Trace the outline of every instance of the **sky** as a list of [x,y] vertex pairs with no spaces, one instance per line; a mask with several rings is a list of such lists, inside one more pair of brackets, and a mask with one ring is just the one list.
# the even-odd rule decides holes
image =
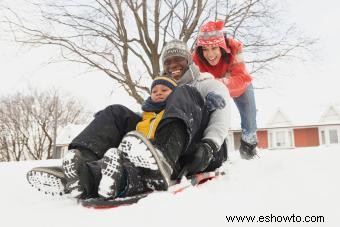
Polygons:
[[[288,16],[286,20],[296,24],[303,34],[313,37],[318,38],[318,43],[315,48],[314,56],[306,62],[294,62],[283,65],[283,68],[292,74],[293,78],[289,77],[279,81],[283,89],[281,93],[289,94],[289,91],[292,91],[291,97],[297,101],[306,100],[307,102],[322,103],[320,102],[336,103],[340,103],[340,91],[337,84],[340,82],[338,65],[340,57],[340,46],[337,41],[340,40],[340,28],[338,11],[340,8],[340,2],[333,0],[326,0],[321,2],[317,1],[311,1],[305,0],[299,1],[287,0],[287,6]],[[289,95],[287,95],[287,100],[291,100]],[[274,90],[280,92],[279,88]]]
[[[314,105],[323,108],[330,104],[340,104],[340,90],[337,85],[340,81],[338,69],[338,62],[340,58],[340,46],[338,42],[340,38],[340,28],[338,11],[340,7],[340,2],[334,0],[314,1],[302,0],[298,1],[288,0],[284,4],[287,15],[285,19],[287,23],[295,23],[302,33],[319,39],[319,43],[316,45],[315,52],[311,58],[303,62],[295,60],[281,64],[277,70],[272,72],[274,78],[272,88],[263,90],[259,89],[255,92],[258,109],[280,106],[289,103],[294,108],[302,105]],[[87,70],[82,66],[66,63],[46,65],[46,62],[54,56],[56,50],[50,47],[44,47],[36,49],[27,49],[5,40],[0,37],[0,62],[1,66],[0,81],[0,95],[7,94],[23,90],[29,86],[47,88],[53,87],[75,96],[91,111],[95,112],[110,104],[119,103],[129,106],[132,110],[140,110],[135,101],[115,86],[112,79],[107,76],[96,73],[83,73]]]
[[[301,148],[286,150],[261,150],[259,158],[249,161],[241,159],[238,152],[231,152],[229,161],[222,167],[226,171],[226,175],[195,188],[190,188],[176,195],[165,193],[153,194],[134,205],[105,210],[97,210],[81,207],[75,200],[65,197],[51,197],[37,191],[26,182],[26,172],[32,168],[39,166],[60,165],[60,160],[8,162],[10,163],[0,162],[0,178],[1,182],[0,193],[0,209],[2,226],[20,227],[30,226],[39,227],[73,227],[77,226],[86,227],[110,227],[114,226],[139,227],[209,226],[220,227],[225,226],[250,227],[332,227],[340,225],[339,215],[340,211],[340,183],[338,175],[340,171],[339,159],[340,159],[339,145],[332,147],[321,147]],[[226,216],[247,216],[254,216],[256,221],[261,216],[267,216],[267,221],[276,220],[282,222],[228,223]],[[321,215],[324,219],[323,223],[299,222],[309,217],[315,218]],[[283,217],[291,217],[295,215],[295,222],[283,222]]]

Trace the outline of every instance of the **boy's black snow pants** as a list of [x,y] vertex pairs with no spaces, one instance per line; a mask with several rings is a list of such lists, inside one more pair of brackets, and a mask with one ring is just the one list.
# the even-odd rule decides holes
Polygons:
[[136,125],[141,119],[141,117],[126,107],[121,105],[111,105],[96,113],[93,121],[77,136],[73,140],[69,146],[69,149],[80,149],[78,150],[86,149],[91,151],[97,155],[99,159],[103,157],[106,151],[110,148],[114,147],[118,147],[121,141],[125,134],[136,129]]

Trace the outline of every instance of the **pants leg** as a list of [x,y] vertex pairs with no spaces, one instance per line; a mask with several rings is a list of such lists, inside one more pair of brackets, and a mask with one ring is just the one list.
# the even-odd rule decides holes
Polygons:
[[106,108],[96,113],[94,120],[77,136],[73,140],[69,146],[69,149],[73,149],[75,148],[80,150],[85,149],[91,151],[97,155],[98,159],[102,158],[106,151],[110,148],[114,147],[118,147],[124,135],[129,132],[135,129],[137,124],[141,119],[141,117],[129,109],[124,106],[120,105],[111,105]]
[[236,98],[234,98],[234,101],[239,111],[241,119],[241,124],[242,134],[241,136],[242,140],[250,144],[256,144],[257,142],[257,137],[256,132],[257,128],[256,117],[256,106],[255,101],[254,90],[252,84],[250,84],[244,94]]
[[182,120],[177,119],[173,118],[170,122],[166,122],[166,126],[158,130],[153,143],[154,143],[155,147],[161,151],[172,168],[173,172],[172,173],[172,179],[176,179],[180,170],[180,166],[178,160],[181,155],[184,151],[188,140],[187,131],[185,125]]
[[204,131],[208,124],[209,120],[209,112],[206,107],[204,100],[201,95],[196,88],[187,85],[183,86],[177,87],[175,91],[168,97],[164,115],[158,126],[156,132],[164,127],[168,123],[170,122],[169,119],[174,119],[182,121],[185,125],[187,133],[188,138],[187,145],[185,149],[186,151],[194,143],[198,142],[202,139]]

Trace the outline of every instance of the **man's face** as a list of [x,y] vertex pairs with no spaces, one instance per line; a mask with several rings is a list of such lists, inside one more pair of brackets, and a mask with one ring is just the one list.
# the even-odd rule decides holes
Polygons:
[[176,81],[178,81],[184,74],[188,69],[189,68],[188,61],[183,57],[175,56],[174,56],[167,58],[164,62],[164,69],[166,74]]

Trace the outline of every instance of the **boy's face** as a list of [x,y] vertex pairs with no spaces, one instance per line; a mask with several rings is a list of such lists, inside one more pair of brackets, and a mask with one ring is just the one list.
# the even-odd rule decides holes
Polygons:
[[164,70],[166,74],[176,81],[178,81],[184,74],[188,69],[189,68],[188,61],[183,57],[175,56],[174,56],[167,58],[164,62]]
[[162,84],[159,84],[154,86],[151,92],[151,100],[155,102],[160,102],[165,101],[168,96],[172,93],[172,90],[168,87]]

